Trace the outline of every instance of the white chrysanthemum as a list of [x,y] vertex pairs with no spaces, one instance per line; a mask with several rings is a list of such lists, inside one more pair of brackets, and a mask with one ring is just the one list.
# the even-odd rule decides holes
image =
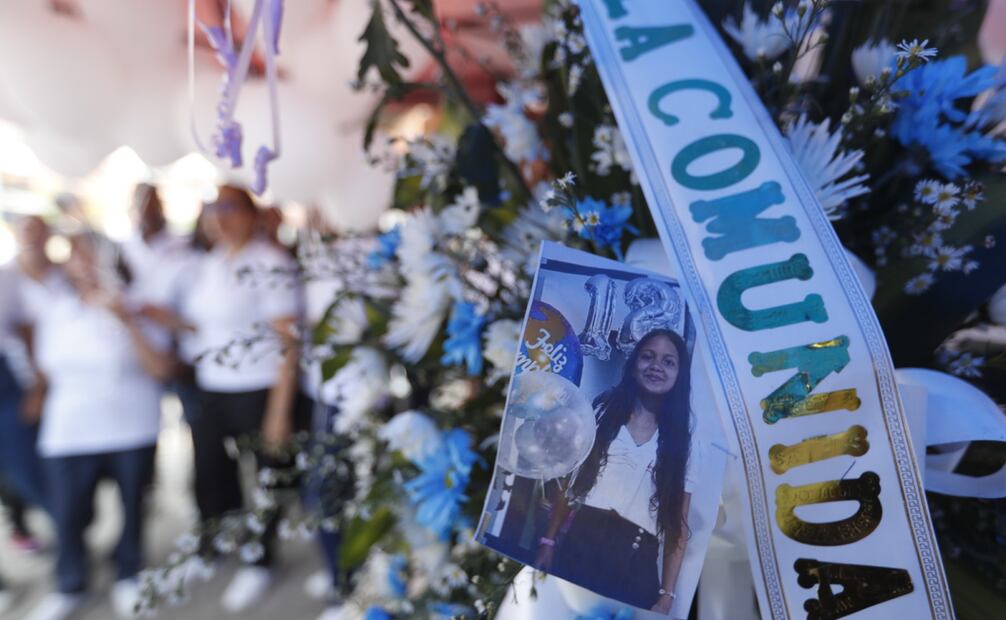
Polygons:
[[544,148],[535,125],[525,114],[525,106],[536,105],[541,102],[541,95],[537,90],[525,88],[517,83],[499,84],[498,90],[506,102],[501,105],[494,104],[489,106],[483,120],[486,126],[498,130],[503,139],[505,156],[514,162],[531,161],[536,160],[543,154]]
[[842,207],[849,199],[868,193],[870,188],[862,184],[869,179],[869,175],[865,174],[843,178],[851,173],[863,157],[864,153],[859,149],[844,153],[840,148],[842,132],[840,127],[833,134],[829,130],[830,120],[817,124],[808,121],[805,115],[801,115],[796,121],[787,128],[787,136],[796,161],[813,188],[826,214],[832,219],[838,219],[843,215]]
[[868,42],[852,51],[851,59],[854,72],[860,84],[866,85],[871,78],[878,80],[885,69],[893,69],[896,61],[897,48],[890,42],[884,39],[874,42]]
[[417,411],[407,411],[398,414],[382,426],[378,433],[379,438],[387,442],[390,449],[394,451],[399,451],[410,461],[417,462],[429,455],[441,449],[443,445],[442,435],[433,420],[424,414]]
[[417,139],[408,143],[408,154],[414,168],[403,168],[400,172],[404,174],[417,174],[422,176],[421,187],[426,188],[432,185],[436,187],[443,187],[446,182],[447,176],[456,158],[456,150],[454,142],[441,135],[435,134]]
[[617,166],[627,171],[632,171],[632,162],[623,137],[617,127],[613,125],[601,125],[595,128],[593,139],[593,145],[595,149],[591,156],[596,166],[597,175],[607,176],[613,167]]
[[328,323],[330,330],[328,338],[330,343],[339,345],[354,344],[360,341],[365,331],[369,325],[363,300],[357,297],[341,299],[336,305],[329,316]]
[[742,48],[745,55],[751,60],[763,59],[768,60],[774,60],[790,48],[794,42],[786,35],[782,20],[776,17],[770,17],[766,20],[761,20],[752,8],[749,3],[745,3],[740,23],[732,16],[727,18],[723,23],[723,28]]
[[505,247],[502,252],[503,258],[516,265],[521,265],[525,272],[529,274],[533,273],[537,265],[539,247],[543,240],[558,240],[563,238],[565,233],[563,213],[558,208],[548,212],[536,207],[530,207],[521,210],[515,220],[504,230],[503,237]]
[[442,279],[417,276],[409,279],[401,294],[401,299],[392,307],[392,315],[384,341],[386,345],[397,350],[406,361],[414,363],[423,358],[441,328],[450,306],[452,297],[447,283]]
[[440,215],[443,231],[448,234],[460,234],[475,225],[480,214],[481,204],[476,187],[467,186],[455,200],[455,202],[444,208]]
[[484,334],[484,346],[483,353],[484,357],[490,364],[492,368],[487,379],[487,383],[493,383],[510,374],[516,357],[520,335],[520,322],[508,319],[502,319],[494,322],[487,327]]
[[328,381],[321,386],[321,397],[324,402],[338,405],[339,412],[334,421],[334,430],[339,433],[346,433],[361,426],[367,413],[388,397],[389,372],[385,358],[379,351],[370,347],[356,347],[351,353],[350,360]]

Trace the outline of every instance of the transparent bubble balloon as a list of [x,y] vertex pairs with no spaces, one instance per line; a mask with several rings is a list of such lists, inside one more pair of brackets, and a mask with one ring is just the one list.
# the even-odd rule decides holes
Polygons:
[[586,458],[593,444],[596,428],[594,413],[590,402],[575,384],[560,375],[544,371],[523,372],[515,378],[500,438],[499,465],[503,468],[524,477],[546,480],[562,477],[572,473]]

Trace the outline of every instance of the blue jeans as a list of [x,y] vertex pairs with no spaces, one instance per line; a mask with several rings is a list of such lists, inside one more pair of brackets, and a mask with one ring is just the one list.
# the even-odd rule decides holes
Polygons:
[[99,480],[107,477],[113,479],[118,485],[122,502],[123,516],[122,534],[113,556],[117,569],[117,579],[136,577],[142,566],[142,532],[144,495],[153,475],[155,446],[107,453],[43,458],[58,540],[58,554],[56,566],[57,589],[64,593],[78,593],[86,590],[88,573],[88,560],[83,538],[84,531],[93,519],[94,497]]
[[41,464],[36,452],[36,446],[38,429],[37,425],[29,425],[22,420],[20,409],[23,392],[4,357],[0,354],[0,474],[8,488],[12,492],[24,502],[44,509],[48,509]]

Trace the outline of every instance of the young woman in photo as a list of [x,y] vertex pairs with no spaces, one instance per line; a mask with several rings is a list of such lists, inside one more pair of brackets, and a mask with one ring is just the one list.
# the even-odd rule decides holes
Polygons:
[[690,409],[690,358],[682,337],[669,330],[653,330],[640,340],[625,364],[620,382],[593,400],[598,426],[592,451],[574,477],[566,494],[556,493],[546,533],[540,538],[536,566],[606,596],[663,614],[670,614],[676,583],[689,536],[687,518],[694,484],[689,475],[689,457],[691,438]]

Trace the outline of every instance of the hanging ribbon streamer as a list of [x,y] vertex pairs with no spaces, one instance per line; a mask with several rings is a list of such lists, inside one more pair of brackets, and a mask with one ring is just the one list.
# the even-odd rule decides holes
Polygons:
[[[258,33],[261,28],[271,115],[272,146],[260,145],[253,164],[254,178],[250,189],[258,196],[267,190],[267,166],[281,155],[281,144],[279,110],[277,56],[279,52],[279,39],[283,15],[283,0],[256,0],[246,27],[240,51],[235,48],[231,18],[231,2],[227,2],[222,26],[208,26],[198,23],[196,17],[196,0],[189,0],[188,15],[188,53],[190,128],[195,143],[199,150],[208,156],[228,161],[232,168],[242,168],[243,128],[235,117],[241,89],[246,81],[256,47]],[[196,99],[195,84],[195,32],[198,24],[225,70],[220,100],[217,106],[217,127],[211,140],[212,150],[208,148],[200,136],[195,120]]]

